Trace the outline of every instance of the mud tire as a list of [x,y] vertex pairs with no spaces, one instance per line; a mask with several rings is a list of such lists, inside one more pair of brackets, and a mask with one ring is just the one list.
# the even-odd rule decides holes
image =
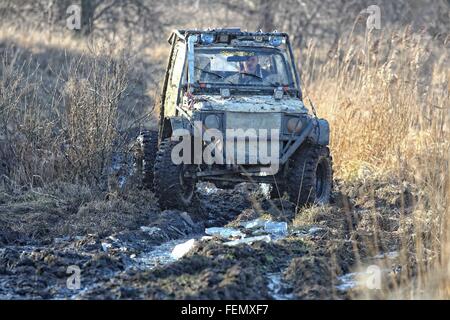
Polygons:
[[153,190],[154,170],[154,166],[157,153],[158,149],[158,132],[156,131],[146,130],[141,132],[136,141],[135,159],[135,163],[134,165],[139,176],[141,180],[142,188]]
[[278,184],[273,183],[271,186],[270,194],[270,198],[272,199],[276,199],[283,198],[284,195],[286,191],[286,187],[285,187],[284,183],[276,183]]
[[288,173],[286,178],[287,186],[287,192],[292,202],[300,206],[315,204],[328,204],[330,201],[333,183],[332,158],[328,147],[313,145],[307,145],[297,151],[289,161]]
[[176,142],[172,142],[170,138],[162,141],[157,154],[154,169],[154,182],[155,194],[162,210],[171,209],[175,209],[187,211],[192,211],[198,203],[198,198],[196,192],[196,181],[184,177],[184,171],[190,166],[182,165],[177,165],[172,162],[171,154]]

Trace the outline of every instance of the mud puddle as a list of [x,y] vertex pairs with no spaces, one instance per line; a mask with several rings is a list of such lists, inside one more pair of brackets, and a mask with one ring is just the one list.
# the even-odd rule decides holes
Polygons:
[[270,296],[275,300],[291,300],[295,299],[293,292],[292,294],[293,289],[291,285],[284,280],[284,277],[282,272],[276,273],[267,273],[268,283],[268,288]]
[[131,259],[135,262],[129,266],[130,268],[137,269],[142,271],[147,270],[147,271],[159,267],[159,268],[171,263],[175,262],[181,258],[177,254],[174,249],[193,240],[200,239],[201,235],[197,235],[189,238],[174,240],[166,242],[159,246],[153,248],[147,252],[143,252],[137,256]]
[[[150,271],[156,268],[164,268],[165,266],[175,262],[181,258],[176,255],[174,249],[190,241],[201,238],[199,234],[190,238],[171,240],[143,251],[137,254],[131,254],[127,260],[124,270],[121,270],[112,275],[111,278],[116,278],[128,272],[139,272]],[[88,286],[69,296],[69,298],[74,300],[78,299],[82,299],[84,295],[96,290],[101,289],[105,282],[103,281]],[[55,298],[58,299],[62,299],[67,298],[67,294]]]
[[360,267],[358,271],[348,273],[337,277],[338,283],[335,288],[340,292],[346,294],[356,291],[369,289],[370,290],[378,290],[382,289],[382,284],[386,285],[386,279],[391,278],[398,270],[397,262],[400,255],[398,251],[391,251],[389,252],[381,253],[372,257],[367,257],[363,263],[364,267]]

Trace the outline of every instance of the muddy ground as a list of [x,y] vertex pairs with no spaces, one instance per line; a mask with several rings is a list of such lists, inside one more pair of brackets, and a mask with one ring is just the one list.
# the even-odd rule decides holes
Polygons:
[[[189,212],[169,211],[160,212],[151,192],[142,191],[124,198],[109,196],[101,202],[86,190],[77,190],[71,200],[59,201],[51,194],[29,194],[12,197],[4,193],[0,199],[0,298],[5,299],[346,299],[358,297],[358,292],[366,290],[356,278],[367,265],[379,265],[386,277],[395,278],[397,274],[408,268],[397,263],[402,234],[408,231],[408,226],[400,222],[400,216],[407,216],[415,194],[410,186],[396,187],[386,183],[378,183],[376,189],[367,183],[345,184],[337,182],[333,195],[333,203],[326,207],[298,208],[287,200],[269,200],[263,188],[241,185],[230,191],[217,189],[209,185],[199,187],[200,207]],[[232,227],[248,237],[269,235],[269,240],[231,246],[226,243],[237,238],[218,236],[206,236],[205,229],[213,227]],[[252,229],[244,227],[245,222],[258,220],[263,221],[287,222],[289,232],[275,236],[261,228]],[[172,254],[173,248],[195,238],[194,246],[182,257],[177,259]],[[72,274],[77,267],[80,272],[78,288]],[[136,206],[130,209],[130,203]]]

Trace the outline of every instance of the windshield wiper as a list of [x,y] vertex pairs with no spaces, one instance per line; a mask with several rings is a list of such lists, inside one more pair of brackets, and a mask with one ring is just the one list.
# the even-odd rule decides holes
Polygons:
[[265,82],[269,84],[273,87],[278,87],[280,86],[276,84],[271,82],[266,79],[265,79],[262,77],[255,74],[244,72],[239,72],[239,74],[241,74],[251,76],[261,80],[261,81]]
[[197,70],[200,70],[201,72],[217,76],[218,77],[221,79],[223,79],[225,78],[221,75],[217,73],[211,71],[205,70],[201,68],[197,67],[193,67]]
[[196,69],[201,71],[201,72],[217,76],[218,77],[221,79],[226,81],[226,83],[233,85],[235,85],[235,83],[234,83],[229,80],[228,80],[223,76],[217,73],[211,71],[205,70],[201,68],[197,67],[193,67]]
[[239,72],[239,74],[251,76],[261,80],[264,80],[262,77],[252,73],[243,72]]

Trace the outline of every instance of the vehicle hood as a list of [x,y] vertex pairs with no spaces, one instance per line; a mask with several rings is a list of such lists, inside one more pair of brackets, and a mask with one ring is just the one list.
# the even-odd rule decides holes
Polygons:
[[289,97],[285,97],[280,100],[275,100],[273,96],[243,96],[224,98],[221,96],[201,96],[196,98],[193,108],[196,110],[211,111],[249,112],[275,112],[298,113],[307,113],[308,111],[300,99]]

